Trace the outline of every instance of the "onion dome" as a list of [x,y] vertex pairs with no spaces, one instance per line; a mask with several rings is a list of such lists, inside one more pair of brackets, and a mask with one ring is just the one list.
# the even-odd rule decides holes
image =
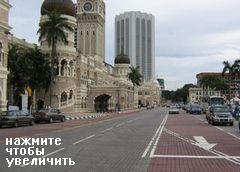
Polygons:
[[75,17],[76,13],[75,10],[75,6],[73,2],[71,1],[73,0],[44,0],[44,1],[41,8],[41,15],[45,15],[49,12],[56,11],[62,14],[71,16]]
[[114,62],[116,63],[114,64],[130,64],[130,60],[128,56],[129,55],[124,54],[123,51],[123,49],[121,53],[122,54],[117,55],[117,57],[116,57]]

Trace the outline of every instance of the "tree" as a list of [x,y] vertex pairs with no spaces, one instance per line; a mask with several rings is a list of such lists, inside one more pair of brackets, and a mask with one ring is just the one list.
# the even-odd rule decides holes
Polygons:
[[29,59],[31,64],[30,70],[31,72],[29,76],[29,79],[28,84],[31,88],[33,93],[36,90],[44,89],[46,93],[50,86],[51,72],[50,64],[47,56],[40,51],[36,46],[34,49],[28,49],[25,54],[25,58]]
[[51,47],[51,52],[50,56],[51,60],[51,65],[50,92],[50,107],[52,103],[52,97],[51,99],[52,93],[53,81],[55,77],[54,68],[54,63],[55,65],[58,61],[57,52],[56,46],[57,48],[57,42],[59,41],[65,43],[63,44],[68,44],[66,32],[65,31],[73,32],[74,31],[73,29],[67,22],[68,19],[61,16],[61,13],[60,13],[56,11],[52,11],[47,13],[48,16],[48,20],[44,21],[46,22],[41,23],[40,27],[37,33],[40,35],[39,38],[39,42],[43,40],[44,37],[47,41],[49,47]]
[[226,72],[228,72],[228,76],[229,88],[229,95],[231,98],[231,86],[233,85],[233,81],[235,86],[236,82],[236,79],[239,78],[240,68],[240,60],[238,59],[237,61],[236,59],[232,65],[227,61],[224,61],[223,64],[224,66],[222,72],[222,76],[224,77]]
[[233,64],[231,65],[228,61],[224,61],[223,64],[224,66],[222,72],[222,76],[225,77],[225,73],[229,72],[228,73],[228,77],[229,81],[236,79],[237,74],[240,72],[240,60],[235,60]]
[[222,91],[222,90],[226,90],[228,89],[228,85],[226,83],[226,79],[221,77],[211,76],[207,76],[203,78],[200,81],[200,86],[206,89],[208,88],[217,90]]
[[27,63],[29,62],[24,59],[24,48],[21,47],[16,44],[9,44],[8,59],[8,68],[9,72],[8,79],[10,86],[12,94],[12,96],[10,93],[10,97],[11,95],[13,99],[11,99],[13,104],[17,105],[20,103],[19,100],[19,96],[24,93],[27,83],[28,74],[29,74],[28,69],[30,65]]
[[130,71],[131,69],[130,73],[128,73],[127,77],[130,79],[133,84],[133,88],[134,90],[135,86],[140,86],[140,84],[142,80],[142,75],[141,75],[139,70],[139,66],[136,67],[132,66],[130,68]]
[[13,89],[14,95],[14,104],[17,105],[19,104],[19,97],[20,95],[25,93],[26,87],[31,87],[33,93],[35,89],[40,89],[44,87],[45,91],[49,88],[50,74],[50,69],[49,62],[47,59],[46,55],[43,54],[39,49],[35,48],[36,49],[23,48],[16,44],[10,44],[9,46],[8,63],[8,67],[10,72],[8,77],[10,84]]

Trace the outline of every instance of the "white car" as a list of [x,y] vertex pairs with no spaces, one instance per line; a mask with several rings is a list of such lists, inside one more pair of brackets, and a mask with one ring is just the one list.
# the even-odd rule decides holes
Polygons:
[[179,109],[175,106],[170,106],[169,113],[170,114],[179,114]]

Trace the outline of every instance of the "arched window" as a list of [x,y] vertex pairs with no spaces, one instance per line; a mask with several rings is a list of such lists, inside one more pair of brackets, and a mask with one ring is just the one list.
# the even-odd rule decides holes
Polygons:
[[71,100],[73,97],[73,90],[70,90],[69,96],[69,100]]
[[3,54],[4,56],[3,51],[3,45],[1,39],[0,42],[0,62],[2,65],[3,58]]
[[74,69],[73,68],[74,64],[73,66],[73,61],[70,61],[69,64],[69,76],[72,76],[73,78],[74,74]]
[[66,76],[67,70],[67,61],[65,59],[61,61],[61,76]]
[[65,92],[64,91],[61,95],[61,102],[63,102],[67,101],[67,93]]

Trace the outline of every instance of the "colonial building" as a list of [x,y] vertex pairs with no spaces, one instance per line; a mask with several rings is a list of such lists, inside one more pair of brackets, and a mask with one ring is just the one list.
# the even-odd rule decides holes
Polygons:
[[[74,32],[66,32],[68,44],[66,45],[61,42],[57,41],[57,59],[54,68],[57,74],[55,78],[51,93],[44,90],[34,93],[33,109],[40,109],[46,106],[50,106],[58,108],[65,112],[100,112],[125,110],[137,108],[139,103],[138,98],[138,87],[134,88],[132,82],[128,79],[127,75],[130,71],[130,58],[122,50],[116,57],[113,66],[105,62],[105,3],[101,0],[78,0],[77,4],[73,4],[72,0],[44,0],[41,9],[41,16],[39,25],[48,20],[48,13],[55,10],[60,12],[63,18],[67,18],[68,23],[74,30]],[[143,93],[145,88],[151,97],[149,99],[147,93],[142,100],[151,104],[159,104],[159,97],[160,88],[156,86],[156,83],[148,82],[139,87]],[[28,48],[34,48],[34,44],[28,44],[25,40],[9,36],[9,41]],[[40,48],[44,54],[50,54],[51,50],[45,38],[40,41]]]
[[[61,12],[62,16],[68,19],[67,21],[72,28],[76,28],[77,32],[67,33],[68,44],[66,45],[60,42],[57,42],[57,48],[58,64],[54,67],[58,70],[54,83],[52,95],[48,92],[46,97],[43,93],[37,94],[37,103],[38,107],[46,105],[50,105],[49,98],[45,98],[52,96],[52,102],[51,106],[60,108],[61,110],[71,112],[78,112],[95,111],[100,112],[131,109],[137,106],[137,97],[134,91],[132,82],[126,77],[129,72],[130,62],[129,57],[122,53],[116,57],[114,66],[108,64],[104,61],[105,57],[104,47],[105,41],[105,3],[101,0],[78,0],[76,7],[71,0],[45,0],[42,5],[41,10],[41,15],[40,24],[48,20],[47,13],[56,10]],[[44,38],[40,43],[40,47],[45,54],[50,54],[51,50]],[[77,38],[77,49],[75,49],[74,44]]]
[[203,98],[205,98],[209,96],[221,96],[221,92],[220,91],[216,91],[216,90],[208,88],[209,89],[204,89],[200,87],[196,88],[190,88],[189,91],[189,103],[197,103],[201,102]]
[[0,110],[6,110],[7,104],[7,77],[8,73],[9,73],[7,69],[8,59],[8,34],[11,28],[10,27],[8,23],[8,20],[9,10],[11,7],[8,0],[0,0],[0,42]]
[[159,85],[158,81],[156,81],[150,80],[152,81],[144,82],[138,89],[138,104],[142,106],[146,106],[150,105],[151,106],[156,105],[160,105],[161,91],[160,85]]

